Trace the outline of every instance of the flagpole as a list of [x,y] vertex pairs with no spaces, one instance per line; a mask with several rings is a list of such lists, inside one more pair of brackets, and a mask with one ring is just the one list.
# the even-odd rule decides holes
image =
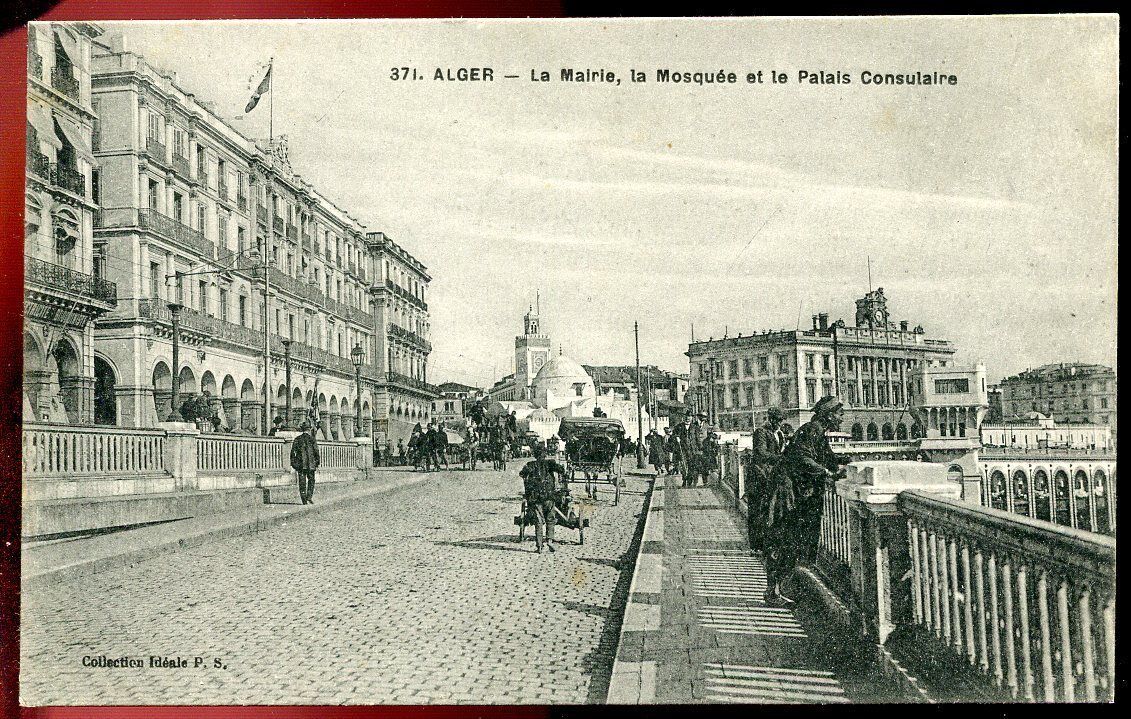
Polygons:
[[273,73],[273,56],[269,63],[269,69],[270,81],[269,90],[270,94],[269,103],[269,143],[273,143],[273,104],[275,79]]

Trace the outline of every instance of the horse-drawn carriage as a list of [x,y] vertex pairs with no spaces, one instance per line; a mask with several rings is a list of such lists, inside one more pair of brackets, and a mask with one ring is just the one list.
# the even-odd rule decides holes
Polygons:
[[567,481],[584,482],[587,495],[595,499],[598,484],[610,484],[614,489],[614,504],[619,503],[620,487],[619,454],[618,449],[625,435],[624,427],[619,420],[606,418],[588,418],[575,417],[562,419],[557,433],[565,442]]

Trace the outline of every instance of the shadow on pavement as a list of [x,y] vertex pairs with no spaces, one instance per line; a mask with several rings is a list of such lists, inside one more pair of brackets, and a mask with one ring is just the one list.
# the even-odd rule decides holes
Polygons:
[[443,541],[433,542],[438,546],[448,546],[472,549],[488,549],[502,551],[529,552],[534,550],[519,547],[517,531],[515,534],[501,535],[458,541]]

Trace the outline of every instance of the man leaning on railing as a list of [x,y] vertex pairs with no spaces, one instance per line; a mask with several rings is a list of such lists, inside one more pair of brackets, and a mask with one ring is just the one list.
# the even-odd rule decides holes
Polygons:
[[813,407],[813,419],[799,428],[785,449],[769,481],[770,491],[765,515],[767,524],[764,535],[765,559],[768,583],[766,602],[771,606],[786,606],[794,602],[782,592],[782,584],[791,577],[799,561],[807,564],[815,557],[819,539],[826,481],[845,477],[842,465],[850,461],[833,453],[826,432],[840,430],[843,404],[834,397],[826,396]]

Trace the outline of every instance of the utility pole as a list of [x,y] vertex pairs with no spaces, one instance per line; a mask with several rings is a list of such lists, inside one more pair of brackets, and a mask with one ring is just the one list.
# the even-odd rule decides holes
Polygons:
[[642,389],[639,350],[639,331],[638,322],[634,321],[635,356],[636,362],[637,409],[638,440],[636,449],[637,469],[644,469],[645,467],[643,448],[642,416],[641,405],[642,398],[641,393]]
[[180,372],[179,351],[180,329],[179,320],[182,307],[177,296],[177,302],[173,302],[168,305],[171,312],[172,338],[172,358],[173,370],[171,388],[171,411],[167,421],[174,422],[183,421],[178,412],[180,381],[179,376]]

